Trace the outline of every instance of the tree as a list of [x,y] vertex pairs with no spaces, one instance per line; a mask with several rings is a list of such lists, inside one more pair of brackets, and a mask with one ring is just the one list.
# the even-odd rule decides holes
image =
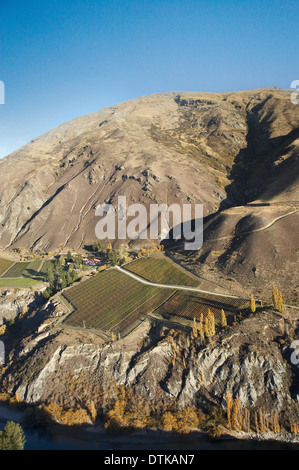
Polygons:
[[50,265],[47,270],[46,272],[46,276],[47,280],[50,284],[53,284],[55,276],[54,271],[54,269],[52,265]]
[[251,313],[255,313],[256,309],[256,303],[254,298],[252,294],[250,300],[250,309]]
[[100,252],[102,249],[102,244],[100,242],[96,241],[92,244],[92,248],[93,252]]
[[176,429],[177,425],[177,420],[175,416],[169,411],[167,411],[163,414],[162,419],[162,425],[164,430],[169,431]]
[[277,308],[278,300],[278,288],[274,285],[273,284],[272,293],[272,300],[274,308]]
[[116,336],[114,332],[112,332],[111,335],[112,342],[115,342],[116,340]]
[[197,338],[198,335],[197,330],[198,330],[197,325],[196,319],[194,316],[193,324],[192,333],[194,338]]
[[93,423],[94,422],[96,421],[97,413],[96,407],[94,402],[92,399],[90,403],[89,409]]
[[199,420],[196,408],[190,406],[186,408],[184,408],[184,409],[177,412],[176,412],[175,416],[177,421],[177,424],[175,430],[180,433],[183,434],[190,433],[194,428],[198,428],[199,424]]
[[221,311],[221,325],[224,329],[227,325],[227,320],[226,315],[223,309]]
[[209,337],[211,337],[215,335],[215,317],[213,313],[210,309],[208,309],[208,313],[205,320],[206,320],[205,329],[205,334]]
[[8,421],[5,426],[4,431],[1,432],[0,437],[0,450],[23,450],[26,441],[24,433],[20,425],[12,421]]
[[108,255],[108,259],[110,260],[112,265],[115,266],[116,266],[117,262],[117,252],[115,251],[110,251]]
[[49,299],[52,294],[52,289],[49,287],[47,287],[42,293],[42,295],[45,300]]
[[69,250],[66,257],[66,260],[69,262],[73,261],[72,260],[72,254]]
[[2,324],[0,327],[0,336],[4,335],[6,331],[7,327],[5,324]]
[[204,334],[208,339],[210,336],[209,320],[208,316],[207,315],[205,318],[204,327]]
[[284,309],[283,298],[282,294],[279,290],[278,294],[277,303],[277,307],[280,313],[283,313]]
[[228,391],[227,396],[227,400],[226,398],[227,404],[227,414],[228,424],[228,428],[231,429],[231,414],[233,403],[230,393]]
[[240,404],[238,396],[237,396],[233,403],[232,409],[231,422],[232,428],[237,431],[241,431],[242,427],[242,421]]
[[64,263],[64,259],[60,256],[54,261],[54,270],[55,274],[59,274],[62,268]]

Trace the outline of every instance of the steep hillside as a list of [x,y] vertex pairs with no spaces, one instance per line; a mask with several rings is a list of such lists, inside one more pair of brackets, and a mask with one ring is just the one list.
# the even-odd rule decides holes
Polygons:
[[[228,275],[240,281],[239,287],[256,290],[265,284],[282,282],[287,288],[289,297],[295,299],[296,278],[299,250],[296,228],[298,224],[298,182],[299,108],[291,103],[289,91],[274,89],[256,90],[221,94],[186,92],[173,92],[147,96],[106,108],[95,113],[75,119],[33,140],[27,145],[0,161],[0,247],[7,251],[19,246],[35,251],[80,250],[95,240],[95,207],[102,202],[117,203],[117,195],[126,195],[128,203],[141,202],[147,205],[154,203],[200,203],[204,204],[205,232],[203,249],[193,257],[193,268],[208,277],[211,267],[222,275]],[[181,254],[183,261],[189,253]]]
[[[296,151],[295,142],[298,132],[299,112],[290,101],[288,91],[264,89],[255,91],[221,94],[199,93],[167,93],[148,96],[106,108],[98,112],[75,119],[41,136],[0,161],[0,191],[1,247],[6,248],[21,246],[35,250],[53,250],[64,247],[78,249],[94,239],[95,208],[100,202],[114,201],[119,194],[126,194],[129,202],[195,202],[204,204],[205,215],[216,212],[221,202],[223,207],[253,199],[264,192],[271,198],[289,189],[296,181],[295,155]],[[270,172],[273,183],[269,186],[263,185]],[[280,187],[275,183],[280,174]]]

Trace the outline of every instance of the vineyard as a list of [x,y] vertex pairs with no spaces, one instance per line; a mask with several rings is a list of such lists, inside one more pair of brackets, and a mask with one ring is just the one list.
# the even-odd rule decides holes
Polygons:
[[181,285],[197,287],[200,285],[200,281],[182,270],[180,267],[176,267],[172,262],[165,259],[150,257],[145,258],[141,258],[124,266],[125,269],[151,282],[164,284]]
[[[198,319],[201,315],[205,316],[209,309],[213,312],[217,323],[220,318],[222,309],[224,309],[228,320],[239,311],[249,306],[249,301],[237,298],[222,297],[217,295],[191,292],[155,286],[146,285],[116,269],[109,269],[64,291],[62,295],[75,310],[65,319],[65,324],[70,326],[97,329],[116,334],[120,333],[122,337],[128,334],[152,312],[167,319],[178,322],[183,319],[193,321],[194,317]],[[199,284],[196,280],[165,259],[145,258],[126,265],[126,269],[150,281],[176,285],[181,284]]]
[[17,262],[12,265],[9,269],[2,277],[3,278],[18,278],[22,276],[25,277],[33,277],[37,275],[38,274],[38,270],[41,264],[41,260],[36,260],[38,261],[26,262]]
[[68,325],[100,329],[124,335],[126,331],[131,328],[132,323],[144,318],[145,315],[165,301],[169,295],[168,290],[152,286],[145,286],[137,281],[118,271],[110,269],[93,277],[92,278],[64,291],[63,295],[69,303],[73,306],[74,310],[64,322]]
[[0,259],[0,278],[14,263],[13,261],[1,258]]
[[220,322],[221,314],[221,310],[224,310],[228,319],[236,314],[236,312],[249,307],[249,300],[245,300],[236,298],[231,298],[221,297],[210,294],[203,294],[189,293],[181,291],[177,291],[171,298],[158,308],[155,312],[156,313],[173,320],[178,320],[182,318],[193,320],[194,318],[199,319],[202,313],[204,318],[207,314],[209,309],[214,313],[216,322]]

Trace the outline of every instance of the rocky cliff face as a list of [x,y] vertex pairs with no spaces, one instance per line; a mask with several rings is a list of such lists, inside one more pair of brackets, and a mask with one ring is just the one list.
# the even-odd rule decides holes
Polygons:
[[[27,403],[42,403],[53,402],[65,407],[74,407],[78,404],[88,404],[90,400],[99,400],[99,407],[106,411],[115,395],[111,384],[122,385],[132,390],[137,399],[154,404],[158,408],[160,403],[174,399],[177,407],[181,409],[193,404],[202,409],[212,406],[226,408],[226,398],[229,391],[232,397],[238,395],[243,407],[252,410],[263,407],[269,413],[274,409],[281,415],[284,422],[296,422],[299,410],[298,369],[291,361],[291,341],[298,329],[299,313],[288,309],[286,313],[280,314],[267,311],[238,319],[235,324],[213,337],[209,343],[201,345],[199,339],[191,339],[190,333],[175,331],[159,324],[151,325],[147,322],[126,339],[104,346],[95,332],[78,332],[61,328],[53,311],[35,333],[22,340],[13,350],[13,361],[8,365],[2,381],[4,388],[11,394],[16,394]],[[53,309],[48,307],[47,313]]]

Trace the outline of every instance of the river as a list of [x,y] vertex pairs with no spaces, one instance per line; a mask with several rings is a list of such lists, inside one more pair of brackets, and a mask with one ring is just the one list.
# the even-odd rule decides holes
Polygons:
[[[293,450],[299,450],[299,444],[291,444],[272,441],[234,440],[212,440],[204,438],[200,433],[194,433],[182,436],[172,433],[149,431],[143,431],[127,434],[116,434],[107,432],[101,424],[94,427],[90,426],[74,428],[68,428],[57,425],[51,426],[48,428],[28,428],[22,426],[26,437],[25,450],[143,450],[166,450],[174,452],[180,450]],[[18,422],[22,425],[22,420],[23,412],[19,410],[10,408],[1,404],[0,409],[0,428],[3,429],[7,420],[11,420]]]

